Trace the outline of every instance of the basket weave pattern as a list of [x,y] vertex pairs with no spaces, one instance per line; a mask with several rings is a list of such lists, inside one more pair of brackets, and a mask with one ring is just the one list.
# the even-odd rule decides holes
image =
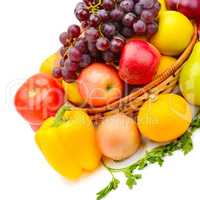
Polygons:
[[[150,83],[139,89],[133,92],[127,96],[116,101],[106,106],[95,108],[84,108],[85,111],[90,115],[93,120],[97,122],[104,118],[106,116],[112,115],[120,112],[124,113],[128,115],[136,114],[145,101],[154,96],[161,94],[171,93],[176,87],[178,83],[179,77],[183,63],[187,60],[190,55],[197,40],[197,29],[196,25],[194,25],[194,29],[195,29],[193,37],[189,45],[188,46],[178,59],[174,65]],[[78,107],[72,106],[76,109]]]

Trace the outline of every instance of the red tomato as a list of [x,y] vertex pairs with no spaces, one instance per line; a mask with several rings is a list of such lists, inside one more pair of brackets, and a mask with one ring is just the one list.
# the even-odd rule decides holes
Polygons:
[[15,99],[15,104],[17,111],[21,114],[23,118],[29,122],[31,124],[40,124],[46,119],[51,116],[54,116],[60,107],[63,105],[64,101],[64,91],[60,84],[57,80],[53,78],[49,75],[40,73],[33,76],[26,81],[19,89],[16,94]]
[[31,127],[34,132],[36,131],[41,127],[42,123],[38,124],[30,124]]

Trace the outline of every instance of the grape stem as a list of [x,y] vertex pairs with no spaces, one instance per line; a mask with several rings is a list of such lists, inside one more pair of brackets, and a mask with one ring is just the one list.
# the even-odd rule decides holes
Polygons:
[[99,8],[99,6],[101,6],[103,2],[103,0],[99,0],[98,3],[94,4],[95,5],[91,4],[87,7],[90,12],[90,13],[95,14],[98,12]]

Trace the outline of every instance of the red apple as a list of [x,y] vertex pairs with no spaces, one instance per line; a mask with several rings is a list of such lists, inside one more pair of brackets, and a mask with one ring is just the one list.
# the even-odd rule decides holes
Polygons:
[[177,9],[177,4],[179,0],[166,0],[167,7],[170,9],[175,10]]
[[166,0],[167,5],[169,9],[176,10],[182,13],[188,17],[193,18],[199,18],[200,16],[200,0]]
[[30,122],[30,125],[33,131],[35,132],[41,127],[42,123],[35,124],[31,124]]
[[127,43],[122,51],[120,62],[119,75],[121,79],[128,83],[132,85],[143,85],[148,83],[152,81],[157,69],[160,62],[160,58],[161,56],[159,52],[154,46],[147,42],[142,40],[132,40]]
[[78,85],[78,88],[81,95],[86,101],[90,106],[98,107],[99,106],[103,106],[108,104],[118,99],[122,96],[123,92],[123,84],[118,75],[117,70],[116,70],[111,66],[105,64],[97,63],[93,63],[82,71],[77,81]]

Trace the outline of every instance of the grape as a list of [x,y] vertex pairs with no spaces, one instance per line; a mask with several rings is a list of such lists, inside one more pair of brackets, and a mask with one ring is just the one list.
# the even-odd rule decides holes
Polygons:
[[63,66],[65,67],[61,68],[61,73],[64,79],[65,76],[66,77],[69,71],[69,67]]
[[88,54],[83,54],[81,58],[80,65],[80,67],[84,68],[85,67],[86,67],[91,64],[92,60],[90,55]]
[[140,3],[136,3],[134,9],[135,14],[139,16],[142,12],[143,11],[143,7]]
[[128,38],[132,37],[134,33],[133,28],[124,27],[123,29],[122,27],[121,33],[124,37]]
[[112,21],[118,21],[122,20],[123,16],[124,16],[124,12],[120,9],[119,8],[115,8],[115,9],[111,11],[110,16]]
[[62,75],[64,80],[69,83],[74,82],[75,79],[76,81],[77,76],[75,72],[74,71],[70,71],[69,68],[65,67],[63,67],[61,71],[62,71]]
[[56,78],[61,78],[62,76],[61,68],[59,67],[55,67],[53,70],[53,76]]
[[80,36],[81,31],[79,26],[77,25],[73,25],[69,26],[69,27],[67,32],[69,37],[73,39],[74,38],[76,38]]
[[88,19],[90,15],[88,10],[84,8],[79,8],[81,9],[75,10],[75,14],[78,20],[80,21],[84,21]]
[[84,3],[88,6],[96,2],[93,0],[83,0]]
[[81,27],[84,29],[88,27],[88,21],[82,21],[81,23]]
[[65,62],[65,59],[63,57],[60,61],[60,67],[63,67]]
[[61,43],[65,46],[67,46],[69,42],[68,37],[69,39],[68,34],[67,32],[63,32],[62,34],[61,32],[59,39]]
[[150,38],[154,33],[156,33],[158,30],[158,24],[154,22],[155,23],[148,24],[147,27],[147,33]]
[[103,60],[108,63],[112,62],[114,59],[114,54],[110,51],[105,51],[107,52],[103,52],[102,55]]
[[64,57],[65,53],[66,53],[66,49],[63,47],[61,47],[59,51],[61,56]]
[[79,67],[78,63],[74,62],[71,62],[70,69],[70,71],[76,72],[77,71]]
[[98,58],[99,57],[99,53],[96,47],[96,42],[88,42],[88,48],[90,53],[93,58]]
[[88,48],[87,47],[87,41],[83,38],[79,38],[81,39],[77,40],[74,46],[75,48],[79,50],[82,54],[87,52]]
[[143,7],[145,9],[149,9],[153,7],[156,1],[157,0],[140,0],[140,2],[139,2]]
[[132,11],[134,7],[134,3],[133,0],[123,0],[122,2],[121,0],[120,7],[124,12],[131,12]]
[[89,25],[93,27],[97,27],[100,23],[100,19],[97,15],[91,14],[89,20]]
[[152,9],[154,9],[157,14],[159,12],[161,8],[161,4],[157,1],[154,5]]
[[81,58],[81,52],[77,49],[73,47],[74,48],[70,48],[69,51],[69,59],[74,62],[79,62]]
[[146,31],[146,26],[145,22],[141,21],[143,20],[138,20],[137,22],[133,24],[133,28],[136,34],[140,35],[145,33]]
[[112,38],[116,33],[116,28],[113,24],[109,23],[105,23],[103,26],[103,30],[102,31],[105,37],[106,36],[108,38]]
[[99,37],[99,33],[98,30],[92,27],[88,29],[87,29],[85,33],[85,38],[86,36],[87,41],[91,42],[95,42],[98,38]]
[[107,38],[103,37],[102,37],[98,39],[96,45],[97,49],[101,51],[105,51],[109,49],[110,43],[109,45],[109,40]]
[[123,25],[128,27],[132,28],[133,24],[136,19],[137,18],[135,14],[131,13],[127,13],[123,18],[122,23]]
[[107,11],[103,9],[102,9],[100,10],[99,10],[97,14],[103,22],[105,22],[109,20],[109,15]]
[[124,44],[126,43],[126,39],[121,35],[117,35],[113,37],[113,39],[117,39],[121,40]]
[[75,62],[73,62],[69,59],[67,59],[64,64],[64,67],[69,69],[68,70],[68,71],[72,71],[76,72],[78,70],[79,66],[79,64]]
[[148,10],[144,10],[141,14],[141,18],[144,22],[149,23],[150,23],[154,20],[154,16],[152,12]]
[[76,5],[75,10],[75,12],[81,9],[86,9],[87,8],[85,4],[86,3],[80,2]]
[[103,7],[104,9],[109,11],[113,9],[115,7],[115,3],[114,0],[103,0]]
[[125,44],[124,40],[119,37],[114,37],[111,42],[110,46],[110,50],[115,53],[117,53],[121,52],[121,51]]

